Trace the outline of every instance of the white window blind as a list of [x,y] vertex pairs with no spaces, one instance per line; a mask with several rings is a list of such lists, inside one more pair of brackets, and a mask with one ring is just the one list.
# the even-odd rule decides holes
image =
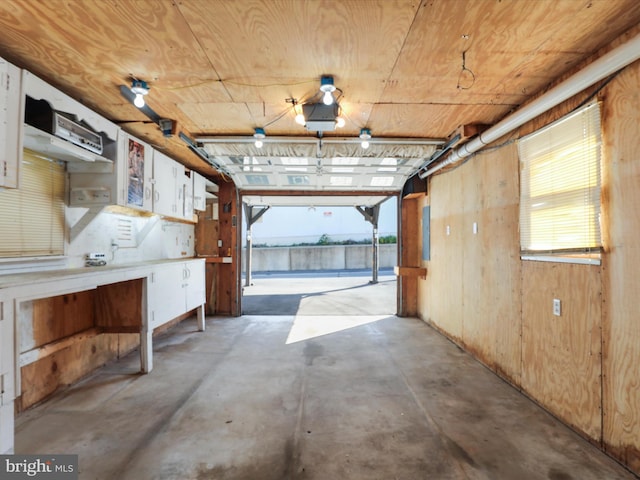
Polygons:
[[600,104],[593,103],[520,140],[518,146],[521,170],[520,227],[521,249],[523,253],[599,252],[601,244],[600,218],[601,158],[601,139]]
[[40,158],[25,149],[23,158],[20,189],[7,189],[0,191],[0,257],[25,257],[59,255],[64,254],[64,201],[65,183],[64,166],[59,163]]

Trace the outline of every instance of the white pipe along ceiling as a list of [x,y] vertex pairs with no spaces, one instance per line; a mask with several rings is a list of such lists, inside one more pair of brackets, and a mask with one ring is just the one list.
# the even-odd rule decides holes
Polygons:
[[580,71],[514,113],[510,115],[468,142],[451,152],[447,159],[428,170],[419,173],[419,178],[424,179],[443,168],[471,155],[486,146],[547,111],[599,81],[627,66],[640,58],[640,35],[637,36],[604,55]]

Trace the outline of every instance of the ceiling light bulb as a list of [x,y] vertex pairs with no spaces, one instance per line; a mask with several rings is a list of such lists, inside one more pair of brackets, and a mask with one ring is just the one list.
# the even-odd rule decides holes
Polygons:
[[149,93],[149,88],[146,82],[141,80],[133,80],[131,90],[131,92],[135,94],[135,97],[133,102],[136,107],[140,108],[144,107],[145,103],[144,96]]
[[302,113],[298,113],[295,117],[295,122],[300,125],[304,126],[306,123],[306,121],[304,116]]
[[255,144],[256,148],[261,148],[264,144],[263,140],[266,136],[265,132],[263,128],[255,128],[254,139],[255,137]]
[[326,105],[331,105],[335,102],[332,94],[336,89],[334,84],[334,80],[332,76],[321,76],[321,82],[320,91],[323,92],[323,103]]
[[370,145],[369,141],[371,138],[371,133],[369,129],[363,128],[360,133],[359,137],[361,140],[361,147],[364,149],[368,149]]
[[133,102],[136,107],[140,108],[144,107],[145,103],[144,97],[143,94],[139,93],[135,96],[134,102]]
[[341,128],[345,126],[345,120],[343,117],[339,116],[336,119],[336,126],[337,128]]

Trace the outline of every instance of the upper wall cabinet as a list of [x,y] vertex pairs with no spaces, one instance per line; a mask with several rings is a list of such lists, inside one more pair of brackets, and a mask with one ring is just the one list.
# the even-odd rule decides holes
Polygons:
[[202,211],[206,211],[206,193],[207,179],[201,175],[196,172],[192,171],[191,175],[193,179],[193,206],[194,210]]
[[18,187],[18,169],[20,161],[20,106],[21,72],[19,68],[0,58],[0,187],[13,188]]

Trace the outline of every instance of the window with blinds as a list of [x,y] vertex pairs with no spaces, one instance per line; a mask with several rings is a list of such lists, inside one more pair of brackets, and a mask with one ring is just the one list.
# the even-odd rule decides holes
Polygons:
[[520,140],[518,146],[521,170],[520,217],[520,234],[521,250],[523,254],[591,253],[600,251],[601,243],[600,218],[601,164],[601,128],[599,103],[593,103]]
[[0,192],[0,257],[25,257],[63,255],[65,237],[64,204],[65,182],[64,166],[58,162],[47,160],[36,156],[25,149],[21,169],[20,189],[5,189]]

